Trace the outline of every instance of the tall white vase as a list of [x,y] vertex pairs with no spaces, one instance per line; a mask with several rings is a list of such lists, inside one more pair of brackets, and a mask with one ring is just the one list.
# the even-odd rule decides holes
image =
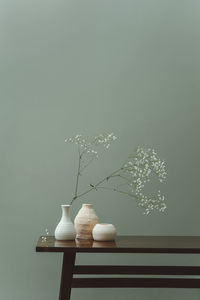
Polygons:
[[62,216],[60,221],[57,226],[55,230],[55,236],[56,240],[74,240],[76,236],[76,233],[75,228],[70,218],[70,205],[61,205],[62,211]]

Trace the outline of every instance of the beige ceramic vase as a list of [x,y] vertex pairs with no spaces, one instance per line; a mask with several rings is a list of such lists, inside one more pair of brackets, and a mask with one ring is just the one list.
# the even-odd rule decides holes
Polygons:
[[79,211],[77,215],[74,220],[74,222],[76,233],[76,238],[81,239],[93,239],[92,232],[94,227],[99,221],[99,220],[93,208],[92,204],[82,204],[82,208]]

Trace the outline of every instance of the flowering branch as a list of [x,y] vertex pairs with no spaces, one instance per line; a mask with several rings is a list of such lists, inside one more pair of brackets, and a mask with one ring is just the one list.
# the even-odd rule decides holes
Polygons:
[[[97,136],[90,142],[88,138],[84,138],[80,135],[75,136],[74,138],[67,139],[64,141],[69,141],[78,145],[78,151],[79,155],[78,166],[75,189],[75,193],[70,204],[74,203],[74,200],[83,196],[94,190],[102,189],[111,190],[135,198],[139,206],[143,208],[145,214],[149,214],[152,210],[156,209],[162,212],[166,209],[166,205],[164,201],[164,196],[158,191],[156,196],[150,198],[142,193],[145,183],[150,181],[150,176],[153,172],[158,178],[161,183],[165,180],[167,175],[166,170],[165,162],[160,159],[154,149],[146,149],[139,147],[136,150],[134,154],[129,157],[129,161],[120,168],[113,172],[108,176],[105,177],[95,184],[90,184],[90,188],[83,192],[78,194],[78,190],[79,178],[83,170],[92,162],[94,158],[98,158],[98,153],[93,148],[102,144],[107,150],[109,147],[111,142],[117,138],[112,134],[101,134]],[[122,182],[116,186],[105,186],[104,183],[107,182],[112,178],[116,178],[118,177]],[[127,186],[130,190],[130,191],[120,189],[123,186]],[[81,160],[84,157],[86,161]],[[79,150],[82,148],[82,152]]]
[[[90,138],[85,138],[81,135],[76,135],[75,137],[71,138],[65,140],[65,142],[70,142],[74,143],[79,146],[78,147],[78,168],[76,177],[76,181],[74,197],[72,199],[71,203],[72,205],[73,201],[81,196],[86,194],[92,190],[93,189],[90,189],[82,194],[78,195],[78,190],[79,178],[84,169],[88,167],[88,165],[95,159],[93,158],[98,158],[98,153],[94,148],[101,145],[105,147],[107,150],[110,146],[111,142],[116,140],[116,136],[112,133],[108,134],[101,134],[97,136],[95,136],[90,142]],[[82,159],[84,158],[85,160]]]

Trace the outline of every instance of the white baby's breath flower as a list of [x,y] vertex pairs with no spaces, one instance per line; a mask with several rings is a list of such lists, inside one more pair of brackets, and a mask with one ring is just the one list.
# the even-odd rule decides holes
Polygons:
[[81,157],[80,165],[80,169],[82,170],[86,168],[93,160],[94,158],[98,160],[99,155],[97,150],[95,148],[100,146],[104,146],[107,150],[110,146],[111,142],[115,141],[118,138],[112,133],[108,133],[110,134],[104,133],[106,134],[100,134],[94,137],[95,138],[84,137],[83,135],[79,134],[78,134],[73,137],[67,138],[66,137],[65,142],[70,142],[76,144],[80,149],[80,159]]
[[[167,175],[165,162],[161,160],[155,150],[149,148],[145,149],[139,146],[136,150],[135,155],[131,156],[132,160],[127,162],[123,167],[123,172],[132,178],[133,178],[132,182],[133,182],[135,189],[135,193],[137,197],[138,204],[145,210],[145,214],[149,214],[152,210],[156,209],[163,212],[167,206],[164,202],[164,197],[159,190],[157,196],[152,199],[147,197],[142,193],[145,183],[150,181],[150,176],[152,172],[157,176],[160,182],[163,182],[166,178]],[[133,192],[132,188],[130,192]]]
[[108,189],[112,189],[115,191],[126,194],[136,199],[139,206],[143,208],[145,214],[148,215],[154,210],[158,210],[162,213],[166,208],[165,199],[159,190],[156,196],[148,197],[142,193],[146,183],[150,181],[151,174],[154,173],[158,178],[161,183],[165,180],[167,175],[165,162],[158,157],[158,155],[154,149],[138,147],[135,152],[123,166],[115,172],[105,178],[95,185],[91,183],[89,190],[78,195],[78,187],[79,177],[84,169],[95,159],[97,159],[99,155],[97,149],[102,146],[106,149],[109,148],[111,143],[118,138],[112,133],[103,133],[105,134],[100,134],[92,138],[85,137],[80,134],[78,134],[73,137],[65,139],[65,142],[75,143],[78,147],[79,155],[79,159],[75,192],[75,194],[71,202],[71,205],[75,199],[86,194],[94,189],[107,188],[103,186],[99,186],[99,184],[109,180],[111,178],[116,177],[122,180],[122,184],[118,186],[127,186],[130,191],[124,191],[115,187]]

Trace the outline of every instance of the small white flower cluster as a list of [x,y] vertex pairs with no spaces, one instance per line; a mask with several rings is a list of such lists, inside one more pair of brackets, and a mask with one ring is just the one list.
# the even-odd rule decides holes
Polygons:
[[94,144],[95,146],[102,145],[107,149],[111,146],[110,145],[111,142],[116,140],[118,138],[112,133],[108,134],[100,134],[97,136],[95,136],[94,140]]
[[79,134],[71,138],[67,138],[66,137],[65,142],[69,142],[74,143],[77,145],[80,145],[82,147],[86,147],[87,145],[87,138],[85,138],[81,135]]
[[160,211],[165,211],[166,205],[164,202],[164,196],[161,195],[159,190],[157,196],[153,199],[149,198],[142,193],[142,189],[144,188],[144,184],[150,180],[150,176],[152,172],[157,175],[160,182],[163,182],[166,178],[167,175],[166,170],[165,162],[160,159],[154,149],[149,149],[151,148],[146,149],[138,147],[135,155],[131,157],[134,161],[130,161],[123,166],[122,170],[132,178],[129,182],[129,186],[131,186],[131,193],[135,193],[137,200],[138,198],[139,205],[145,209],[145,214],[149,214],[152,210],[157,209]]
[[111,142],[116,140],[118,138],[112,133],[106,134],[106,133],[104,134],[100,134],[92,139],[90,139],[79,134],[74,137],[65,139],[65,142],[70,142],[80,146],[83,151],[83,154],[88,153],[86,154],[90,154],[97,158],[98,158],[98,152],[92,148],[101,145],[105,147],[107,150],[110,146],[110,144]]
[[154,199],[149,198],[141,193],[140,193],[138,198],[139,202],[138,205],[145,209],[144,214],[148,215],[149,213],[155,209],[159,210],[160,212],[164,212],[165,208],[166,210],[166,205],[164,201],[165,200],[164,195],[162,195],[161,196],[160,191],[159,192],[158,190],[157,197],[153,198]]
[[74,137],[65,139],[65,142],[70,142],[75,144],[78,145],[79,149],[79,168],[78,172],[80,176],[81,175],[82,171],[91,164],[91,163],[94,159],[98,159],[99,155],[97,151],[96,152],[96,147],[100,146],[104,146],[107,150],[109,147],[111,142],[116,140],[118,138],[112,133],[108,133],[110,134],[99,134],[99,135],[92,138],[85,137],[79,134]]
[[46,236],[42,236],[42,238],[41,236],[42,242],[46,242],[47,240],[48,235],[49,237],[49,233],[48,229],[45,229],[45,232]]

